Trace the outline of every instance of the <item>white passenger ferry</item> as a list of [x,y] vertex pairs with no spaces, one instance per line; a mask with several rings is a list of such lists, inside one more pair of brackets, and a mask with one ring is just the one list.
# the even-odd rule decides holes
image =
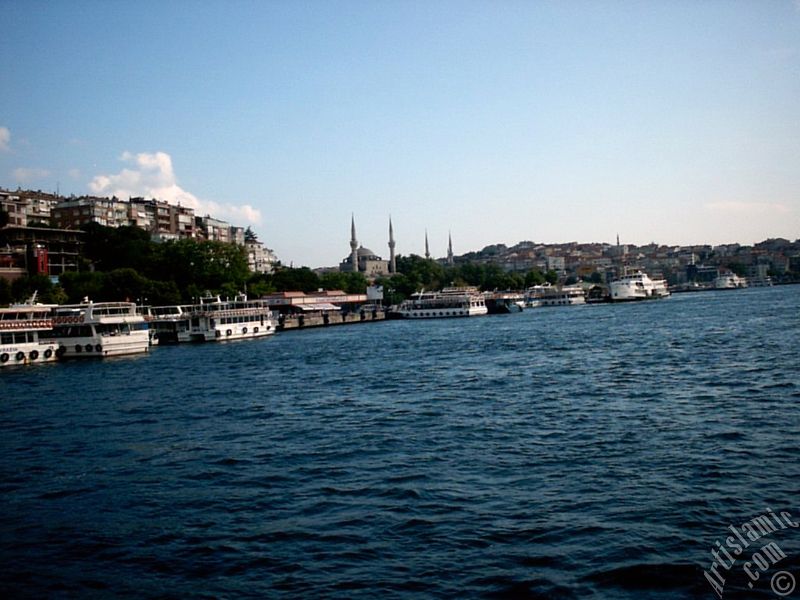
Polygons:
[[147,352],[149,347],[149,333],[144,317],[138,313],[136,304],[128,302],[86,302],[81,304],[56,306],[53,310],[54,327],[52,333],[53,338],[58,342],[60,355],[66,358],[90,358],[133,354]]
[[749,287],[746,279],[739,276],[732,272],[728,272],[722,274],[715,279],[714,284],[714,288],[719,289],[736,289]]
[[190,328],[190,323],[192,310],[192,306],[173,305],[175,306],[164,306],[148,307],[146,318],[149,327],[150,343],[156,345],[177,344],[184,337],[183,341],[188,341],[188,332]]
[[566,306],[581,305],[586,303],[586,295],[583,288],[579,285],[565,286],[559,287],[548,284],[544,284],[526,289],[525,300],[526,307],[533,308],[556,306]]
[[465,317],[483,315],[488,313],[484,298],[475,287],[448,287],[439,292],[419,292],[414,294],[408,299],[404,301],[392,311],[392,317],[410,319],[431,318]]
[[0,366],[30,364],[55,361],[58,356],[58,345],[54,340],[43,337],[52,330],[53,324],[51,313],[52,305],[35,304],[35,294],[27,303],[12,305],[7,308],[0,308]]
[[504,291],[496,291],[492,292],[484,292],[483,296],[489,314],[505,314],[522,312],[525,306],[523,294],[518,292]]
[[664,279],[653,280],[642,271],[638,271],[626,275],[610,283],[610,300],[614,302],[644,300],[664,298],[670,295],[666,282]]
[[180,322],[176,325],[178,342],[226,341],[264,337],[275,333],[275,324],[272,319],[272,313],[267,302],[259,300],[248,300],[246,295],[240,294],[233,300],[221,300],[219,296],[208,296],[200,299],[200,304],[189,307],[183,307],[184,312],[188,311],[188,326],[186,329]]

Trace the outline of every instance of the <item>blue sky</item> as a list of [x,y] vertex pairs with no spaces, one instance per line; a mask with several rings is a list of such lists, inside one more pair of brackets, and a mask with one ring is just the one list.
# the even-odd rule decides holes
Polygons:
[[584,241],[662,242],[668,244],[754,242],[770,237],[800,238],[800,2],[792,0],[530,1],[212,2],[32,1],[0,0],[0,22],[4,23],[0,72],[0,185],[77,193],[155,195],[253,228],[287,265],[332,266],[348,254],[350,216],[355,213],[359,242],[386,256],[387,228],[391,213],[399,254],[422,253],[427,228],[433,255],[444,256],[450,230],[456,255],[494,243]]

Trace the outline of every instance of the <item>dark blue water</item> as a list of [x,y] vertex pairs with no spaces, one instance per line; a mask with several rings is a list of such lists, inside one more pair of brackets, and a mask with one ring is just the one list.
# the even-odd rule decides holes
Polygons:
[[[768,508],[800,515],[800,286],[682,295],[653,303],[528,310],[521,314],[458,320],[376,323],[285,333],[263,341],[156,348],[144,357],[4,370],[0,375],[0,590],[3,596],[342,597],[714,598],[702,571],[710,569],[715,541]],[[768,572],[750,591],[739,562],[727,579],[724,597],[771,597]],[[787,556],[778,566],[800,576],[800,528],[772,534]]]

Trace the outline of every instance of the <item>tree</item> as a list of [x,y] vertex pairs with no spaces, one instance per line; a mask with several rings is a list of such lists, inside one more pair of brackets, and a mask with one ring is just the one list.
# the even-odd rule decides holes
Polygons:
[[107,227],[91,222],[83,226],[85,244],[83,250],[84,257],[89,260],[96,270],[108,272],[120,268],[131,268],[141,273],[147,274],[152,268],[156,245],[150,238],[149,234],[145,231],[136,227],[126,226],[115,228]]
[[346,273],[344,291],[349,294],[364,294],[369,283],[364,274],[356,272],[349,272],[351,273]]
[[257,234],[254,232],[250,226],[248,226],[245,231],[244,234],[244,238],[245,242],[257,242],[258,240]]
[[81,302],[86,296],[91,300],[103,300],[102,295],[105,283],[105,274],[101,272],[67,272],[62,274],[59,278],[62,287],[67,296],[67,301],[73,303]]
[[541,285],[545,283],[545,278],[541,272],[537,269],[528,271],[525,277],[524,284],[526,288]]
[[4,278],[0,278],[0,305],[6,305],[10,304],[13,300],[11,289],[11,284]]
[[150,286],[150,282],[133,269],[127,268],[117,269],[106,274],[103,281],[103,288],[101,293],[104,300],[117,301],[135,301],[138,303],[145,303]]
[[323,289],[330,290],[345,290],[347,287],[349,282],[346,274],[342,272],[327,272],[319,277],[319,284]]
[[400,256],[396,257],[397,270],[408,277],[410,281],[417,281],[419,285],[428,289],[439,289],[445,281],[444,270],[442,266],[433,260],[425,259],[416,255]]
[[47,303],[57,303],[64,300],[63,292],[59,286],[54,285],[49,277],[45,275],[32,275],[18,278],[10,285],[10,294],[14,301],[22,302],[31,297],[36,291],[38,302]]
[[306,266],[299,268],[283,268],[276,271],[273,275],[273,284],[277,291],[302,291],[307,293],[315,291],[320,287],[320,281],[318,276]]
[[254,274],[247,282],[247,291],[249,296],[255,298],[259,298],[269,294],[274,293],[275,289],[272,283],[272,278],[263,274]]
[[212,241],[199,242],[191,239],[183,239],[158,245],[153,262],[154,278],[163,281],[172,281],[182,293],[184,300],[188,301],[206,292],[219,293],[223,288],[243,291],[250,274],[244,248],[235,245]]

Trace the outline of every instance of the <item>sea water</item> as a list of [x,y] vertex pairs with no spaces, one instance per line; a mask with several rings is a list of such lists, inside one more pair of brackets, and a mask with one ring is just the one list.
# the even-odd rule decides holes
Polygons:
[[[0,588],[5,597],[351,597],[716,598],[707,574],[730,529],[770,510],[800,517],[800,285],[680,295],[645,303],[533,309],[520,314],[449,320],[391,321],[287,332],[263,340],[159,347],[140,357],[5,369],[0,374]],[[769,584],[774,570],[800,574],[800,529],[785,528],[754,544],[726,570],[717,565],[726,597],[774,597]],[[773,539],[786,555],[755,582],[742,568],[753,551]]]

